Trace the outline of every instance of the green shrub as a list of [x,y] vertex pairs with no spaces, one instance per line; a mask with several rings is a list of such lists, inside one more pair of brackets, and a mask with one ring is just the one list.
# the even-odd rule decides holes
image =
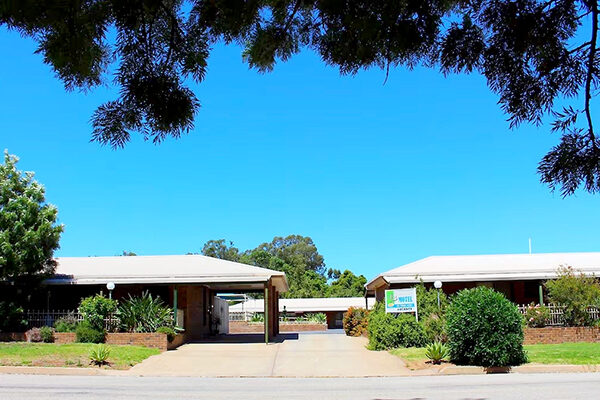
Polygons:
[[27,320],[25,316],[23,308],[19,306],[15,303],[6,301],[0,301],[0,332],[22,332],[26,330],[27,326]]
[[323,313],[316,313],[312,314],[307,314],[306,316],[308,321],[318,324],[323,324],[327,323],[327,318],[325,314]]
[[448,298],[444,292],[439,290],[440,300],[440,307],[438,307],[438,289],[432,288],[427,289],[422,281],[416,286],[417,302],[417,308],[419,316],[419,320],[425,320],[430,314],[444,315],[446,307],[448,306]]
[[437,342],[447,343],[446,326],[446,322],[445,317],[440,315],[436,313],[432,313],[420,321],[421,323],[428,341],[429,343]]
[[100,294],[82,299],[79,307],[79,311],[82,315],[85,321],[86,321],[95,329],[99,331],[103,331],[105,327],[105,321],[111,314],[115,312],[117,308],[117,304],[116,300],[109,299]]
[[156,332],[158,328],[165,326],[170,327],[174,326],[173,315],[173,310],[169,307],[165,305],[159,297],[153,298],[151,294],[147,291],[138,297],[130,297],[118,307],[117,315],[120,321],[120,328],[128,332]]
[[84,320],[76,326],[76,341],[80,343],[103,343],[105,339],[105,331],[96,329],[87,321]]
[[40,328],[34,327],[25,332],[25,337],[27,342],[32,342],[37,343],[42,342],[43,338],[42,337]]
[[264,322],[264,315],[260,313],[254,313],[250,319],[250,322]]
[[361,336],[367,332],[367,327],[368,311],[363,308],[358,308],[350,307],[343,317],[343,327],[346,335],[351,336]]
[[501,294],[487,287],[478,287],[473,289],[462,290],[455,296],[446,313],[448,342],[451,361],[461,365],[474,365],[486,367],[518,365],[526,361],[526,355],[523,348],[523,319],[517,307]]
[[63,317],[55,321],[54,326],[56,332],[75,332],[77,325],[77,320],[74,315],[68,315],[70,316]]
[[172,342],[174,339],[176,335],[174,328],[165,326],[161,326],[163,327],[159,327],[156,331],[158,333],[162,333],[167,335],[167,338],[169,342]]
[[592,276],[587,276],[581,272],[576,272],[572,267],[562,267],[557,270],[558,279],[548,281],[545,285],[548,290],[548,295],[550,302],[563,306],[563,323],[568,326],[588,326],[593,325],[593,320],[588,312],[588,307],[600,305],[600,283]]
[[99,366],[99,367],[108,364],[108,358],[110,354],[110,348],[103,344],[97,344],[91,348],[89,355],[90,363]]
[[448,356],[448,347],[441,342],[437,341],[427,345],[425,351],[425,355],[430,361],[431,359],[432,364],[441,364],[441,361]]
[[378,302],[368,316],[369,349],[374,350],[385,350],[400,347],[421,347],[425,345],[427,341],[425,334],[422,327],[416,320],[415,316],[410,314],[399,314],[385,313],[385,308],[383,302]]
[[550,311],[547,306],[541,305],[536,305],[532,302],[527,308],[524,317],[526,323],[528,327],[545,327],[550,319]]
[[54,341],[54,331],[51,327],[47,326],[43,326],[45,327],[40,328],[40,332],[42,340],[45,343],[53,343]]

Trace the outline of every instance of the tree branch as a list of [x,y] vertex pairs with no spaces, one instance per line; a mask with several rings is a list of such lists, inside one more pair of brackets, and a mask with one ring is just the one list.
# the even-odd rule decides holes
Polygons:
[[588,135],[594,147],[595,147],[595,136],[593,128],[593,125],[590,108],[591,94],[591,87],[595,68],[594,67],[595,58],[597,49],[596,45],[598,29],[598,15],[599,13],[597,0],[593,0],[590,5],[592,9],[592,33],[590,42],[590,46],[585,86],[585,112],[589,130]]

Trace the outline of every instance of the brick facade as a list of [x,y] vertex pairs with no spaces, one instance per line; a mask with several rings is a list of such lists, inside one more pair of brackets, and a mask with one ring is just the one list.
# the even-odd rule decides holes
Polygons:
[[[163,351],[178,347],[168,343],[167,336],[166,334],[158,333],[107,333],[105,343],[111,345],[134,345],[155,348]],[[76,334],[73,332],[55,332],[54,335],[55,343],[61,344],[76,343]],[[20,333],[0,333],[0,341],[26,341],[24,334]],[[178,344],[182,344],[181,340],[177,340]]]
[[524,331],[524,344],[557,344],[571,342],[600,342],[600,328],[596,327],[545,327],[543,328],[526,328]]
[[[288,332],[295,332],[318,331],[327,331],[327,324],[305,324],[283,323],[279,322],[279,333]],[[243,321],[230,321],[229,326],[229,333],[264,333],[264,324],[260,323],[251,323]]]

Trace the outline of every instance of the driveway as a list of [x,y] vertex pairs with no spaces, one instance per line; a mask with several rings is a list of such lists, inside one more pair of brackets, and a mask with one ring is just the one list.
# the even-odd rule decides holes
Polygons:
[[368,351],[365,347],[367,342],[365,338],[348,337],[341,333],[300,333],[281,335],[279,342],[267,345],[259,342],[261,335],[229,335],[220,341],[186,344],[175,350],[151,357],[130,369],[127,375],[156,376],[252,377],[362,377],[407,375],[410,371],[400,359],[385,352]]

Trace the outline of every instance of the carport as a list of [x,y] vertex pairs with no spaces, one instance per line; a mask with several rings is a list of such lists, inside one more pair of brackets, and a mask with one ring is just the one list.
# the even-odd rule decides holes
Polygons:
[[[198,255],[177,255],[175,256],[127,256],[105,257],[67,257],[57,258],[56,274],[53,278],[46,280],[48,309],[73,309],[81,297],[107,290],[106,285],[111,282],[116,286],[111,294],[115,298],[127,298],[130,294],[135,295],[147,290],[158,294],[173,307],[178,326],[182,327],[185,331],[183,338],[185,342],[202,340],[219,332],[216,315],[215,302],[220,301],[215,296],[219,293],[261,293],[264,297],[265,319],[264,339],[267,343],[279,334],[278,302],[279,294],[289,289],[284,272]],[[221,320],[220,324],[229,323]]]

